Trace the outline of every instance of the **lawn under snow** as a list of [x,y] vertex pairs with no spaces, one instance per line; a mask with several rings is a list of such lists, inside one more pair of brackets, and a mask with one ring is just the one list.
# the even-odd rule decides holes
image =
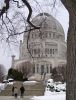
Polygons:
[[[65,90],[66,86],[65,84],[58,83],[58,84],[53,82],[51,79],[49,80],[48,81],[48,82],[46,86],[44,96],[35,96],[31,99],[34,100],[66,100],[66,92],[62,90]],[[57,90],[58,92],[55,91],[55,90],[52,92],[51,93],[51,89],[48,88],[48,85],[53,86],[54,86],[54,89],[58,89]]]
[[64,92],[55,92],[45,91],[44,96],[35,96],[31,99],[34,100],[66,100],[66,93]]
[[34,100],[66,100],[66,96],[65,93],[60,93],[62,94],[52,94],[41,96],[35,96],[31,99]]

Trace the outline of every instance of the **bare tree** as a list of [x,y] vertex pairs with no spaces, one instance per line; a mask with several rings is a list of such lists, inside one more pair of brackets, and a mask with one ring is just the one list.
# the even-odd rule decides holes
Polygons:
[[[28,47],[28,41],[30,36],[30,32],[33,30],[38,29],[40,29],[40,26],[36,26],[30,21],[32,14],[32,9],[28,1],[26,0],[21,0],[24,5],[22,5],[22,7],[19,5],[19,1],[11,0],[13,1],[9,0],[4,0],[5,5],[4,5],[0,11],[1,24],[0,22],[1,25],[0,26],[1,31],[0,40],[3,41],[1,40],[6,40],[7,43],[17,43],[17,36],[19,36],[24,33],[28,32],[27,43],[27,48],[31,56],[32,56],[30,51]],[[20,8],[24,7],[25,5],[28,9],[29,13],[27,19],[25,16],[24,17],[22,13],[18,12],[16,14],[11,20],[8,15],[8,11],[10,8],[10,6],[11,2],[17,3],[16,4],[18,8]],[[28,23],[30,28],[28,29],[26,28],[27,24]],[[20,25],[23,24],[25,24],[21,27]],[[24,27],[24,30],[21,29],[22,28]],[[26,10],[25,8],[25,12],[26,14]],[[23,31],[18,30],[20,29],[22,30]],[[19,17],[15,17],[18,16],[19,15]],[[19,19],[20,17],[20,21]],[[20,23],[21,20],[21,24]],[[20,28],[19,27],[20,26]]]
[[[13,29],[14,29],[14,27],[11,20],[9,18],[7,14],[8,10],[10,7],[9,6],[11,1],[9,0],[4,0],[5,5],[0,11],[1,11],[0,14],[0,18],[2,18],[2,23],[4,23],[8,33],[9,34],[7,39],[12,36],[17,35],[19,35],[23,33],[24,32],[16,33],[15,30],[14,31],[14,34],[10,34],[10,33],[6,24],[5,23],[5,22],[3,18],[4,14],[6,14],[6,17],[12,25]],[[25,32],[30,31],[34,29],[39,29],[40,27],[35,26],[30,20],[32,13],[32,9],[28,1],[26,0],[21,0],[27,8],[28,8],[29,12],[28,16],[26,20],[32,28],[33,29],[27,30],[23,31]],[[17,3],[17,7],[20,8],[19,5],[19,1],[12,0],[12,1]]]
[[76,100],[76,44],[75,46],[76,42],[76,0],[62,0],[63,3],[67,9],[69,13],[70,22],[69,23],[69,27],[67,39],[67,64],[66,71],[67,85],[66,100]]
[[5,72],[4,66],[0,64],[0,82],[2,82],[4,78],[5,74],[4,70]]
[[20,63],[17,68],[19,72],[20,70],[22,73],[24,78],[28,78],[29,76],[33,74],[33,67],[34,65],[28,61],[27,61]]
[[66,82],[66,65],[61,65],[63,66],[58,66],[57,69],[59,76],[60,74],[61,80],[61,81]]

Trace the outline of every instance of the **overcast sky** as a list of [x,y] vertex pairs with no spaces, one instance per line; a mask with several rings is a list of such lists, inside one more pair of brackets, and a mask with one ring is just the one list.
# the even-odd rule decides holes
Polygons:
[[[49,6],[53,3],[49,2],[52,0],[36,0],[40,3],[37,5],[37,2],[32,2],[32,0],[28,0],[31,1],[31,5],[33,8],[33,16],[34,16],[43,11],[48,13],[52,15],[60,22],[63,27],[65,34],[65,41],[67,38],[67,34],[69,23],[69,16],[68,12],[65,8],[61,3],[62,2],[57,2],[55,9],[51,9],[51,6]],[[15,46],[12,48],[8,49],[7,47],[8,46],[4,44],[6,43],[4,43],[0,45],[0,64],[3,64],[6,68],[7,69],[11,67],[11,55],[15,54],[18,59],[19,51],[19,50],[17,46]],[[15,9],[16,11],[19,9],[15,8],[14,10],[14,7],[11,7],[9,13],[7,14],[11,15],[13,13],[14,14]],[[25,6],[26,12],[27,10],[26,17],[28,14],[28,10]],[[2,4],[1,3],[2,0],[0,0],[0,2],[1,6],[3,4],[3,1]],[[24,7],[21,11],[25,12]],[[36,9],[37,7],[37,11]]]

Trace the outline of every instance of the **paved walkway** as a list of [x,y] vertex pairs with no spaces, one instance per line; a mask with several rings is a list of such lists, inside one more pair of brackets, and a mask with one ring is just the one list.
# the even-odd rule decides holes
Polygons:
[[19,95],[17,99],[12,96],[0,96],[0,100],[34,100],[30,98],[32,98],[32,96],[25,96],[22,98],[21,99]]

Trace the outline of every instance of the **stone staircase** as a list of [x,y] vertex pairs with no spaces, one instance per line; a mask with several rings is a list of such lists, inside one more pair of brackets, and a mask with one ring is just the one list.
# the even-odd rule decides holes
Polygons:
[[30,86],[32,85],[25,85],[25,95],[30,96],[39,96],[44,95],[45,87],[43,83],[44,82],[40,82],[36,83],[37,84]]
[[[37,82],[36,84],[32,85],[24,85],[25,89],[25,94],[23,95],[28,96],[39,96],[44,95],[45,87],[43,81],[39,81],[41,82]],[[12,94],[12,85],[6,85],[8,86],[4,89],[6,90],[1,91],[0,96],[11,96]],[[15,82],[14,85],[15,86],[19,89],[18,90],[20,89],[22,82]],[[20,92],[17,94],[20,95]]]

